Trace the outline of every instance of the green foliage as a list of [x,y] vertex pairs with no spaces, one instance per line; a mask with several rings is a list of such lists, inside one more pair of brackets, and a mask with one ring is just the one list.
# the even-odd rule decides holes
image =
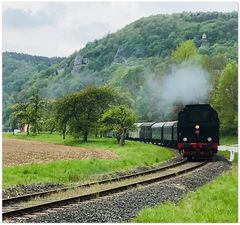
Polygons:
[[28,109],[28,108],[30,104],[28,103],[19,103],[12,106],[12,111],[13,111],[10,118],[10,125],[13,131],[15,127],[16,129],[17,124],[21,127],[27,124],[27,132],[29,135],[29,129],[31,121],[31,115]]
[[[125,147],[123,148],[115,143],[114,139],[104,138],[99,138],[95,139],[91,138],[88,142],[84,142],[68,137],[64,140],[57,134],[40,134],[36,136],[21,134],[17,134],[13,137],[18,139],[41,141],[51,143],[82,147],[90,149],[106,150],[107,149],[116,153],[119,158],[114,160],[100,160],[96,159],[88,160],[82,160],[56,161],[52,162],[18,166],[12,167],[3,167],[3,187],[9,187],[17,184],[36,183],[54,183],[68,183],[86,181],[94,178],[99,179],[99,176],[108,173],[122,170],[123,171],[130,169],[137,166],[150,165],[154,164],[156,160],[160,162],[167,160],[174,157],[174,153],[166,148],[153,145],[149,145],[137,142],[128,141]],[[12,138],[13,136],[9,134],[3,136]]]
[[108,109],[114,102],[116,95],[115,91],[111,88],[106,86],[107,87],[90,87],[86,88],[79,92],[68,95],[61,99],[57,103],[57,108],[56,115],[59,126],[64,138],[68,127],[68,132],[75,137],[78,138],[82,135],[84,136],[84,140],[87,141],[88,134],[92,129],[96,128],[98,120],[104,111]]
[[222,71],[225,67],[227,63],[231,61],[228,57],[223,54],[217,54],[213,56],[203,55],[202,55],[200,59],[200,63],[204,69],[206,69],[211,75],[210,80],[211,78],[211,83],[213,84],[214,88],[216,88],[218,81],[220,75]]
[[39,97],[39,91],[39,89],[32,90],[32,97],[29,98],[28,101],[24,102],[18,103],[12,106],[12,112],[10,116],[10,124],[13,130],[15,128],[17,124],[21,127],[25,125],[27,125],[27,132],[29,135],[29,131],[30,125],[34,134],[36,134],[36,132],[40,130],[40,121],[42,110],[43,102]]
[[227,223],[225,222],[234,223],[238,223],[238,174],[237,165],[229,172],[219,177],[214,181],[200,188],[194,193],[189,194],[176,205],[170,202],[166,202],[162,205],[151,208],[147,208],[141,211],[138,217],[134,219],[134,222],[142,222],[146,223],[150,222],[152,223],[156,222],[161,223],[173,222],[182,223],[197,223],[201,222],[208,223]]
[[[237,62],[238,16],[237,12],[227,13],[212,12],[200,13],[189,13],[185,12],[168,15],[158,15],[142,18],[132,23],[115,33],[107,35],[101,39],[87,43],[85,47],[66,58],[44,58],[12,53],[3,53],[3,106],[4,116],[3,125],[8,126],[10,119],[10,112],[7,108],[12,104],[20,102],[26,102],[30,96],[30,90],[37,87],[40,91],[39,96],[42,98],[53,99],[63,97],[71,93],[79,91],[89,86],[94,86],[98,87],[107,84],[114,86],[120,93],[126,93],[131,100],[131,106],[136,112],[139,119],[144,120],[154,120],[172,119],[168,116],[160,114],[159,110],[154,99],[154,95],[147,87],[149,80],[157,80],[168,74],[174,62],[181,62],[182,60],[196,58],[196,62],[201,65],[209,72],[211,85],[214,89],[217,87],[219,77],[226,65],[233,60]],[[207,36],[207,44],[203,45],[202,36],[204,32]],[[215,96],[215,89],[211,95]]]
[[180,44],[173,53],[172,56],[173,60],[179,63],[186,60],[193,58],[197,56],[197,49],[193,41],[191,39]]
[[[171,55],[171,53],[181,42],[192,39],[198,48],[201,44],[201,37],[204,31],[207,35],[210,47],[217,43],[224,45],[223,43],[237,42],[237,13],[217,13],[213,12],[203,13],[188,13],[184,12],[179,14],[150,16],[136,21],[114,34],[109,34],[104,38],[88,44],[78,53],[89,58],[91,62],[90,64],[91,70],[101,70],[105,67],[113,62],[115,54],[120,51],[120,55],[126,59],[133,57],[140,58],[145,57],[158,56],[161,58]],[[209,54],[214,50],[215,49],[210,49]]]
[[114,86],[118,86],[119,87],[121,91],[130,93],[131,97],[135,100],[138,94],[139,86],[142,86],[144,82],[146,79],[145,68],[141,65],[119,65],[117,69],[113,72],[112,77],[109,83]]
[[41,117],[39,123],[39,130],[42,131],[50,131],[51,134],[54,130],[55,130],[57,126],[56,121],[56,100],[44,100],[42,103]]
[[5,107],[2,112],[3,121],[5,121],[4,125],[6,126],[4,127],[9,127],[11,126],[11,122],[10,122],[12,118],[11,119],[11,115],[13,112],[13,107],[14,106],[10,105],[6,107]]
[[25,54],[19,53],[7,52],[3,52],[3,90],[4,94],[3,103],[6,104],[12,103],[16,103],[18,99],[18,93],[27,88],[26,84],[36,76],[40,72],[47,69],[53,65],[58,63],[65,58],[55,57],[51,58],[38,56],[33,56]]
[[220,144],[223,145],[233,145],[238,144],[238,136],[221,136],[220,139]]
[[110,109],[103,114],[100,119],[100,122],[103,126],[103,130],[109,130],[113,131],[116,135],[118,142],[120,145],[124,145],[125,139],[126,131],[133,127],[133,126],[136,121],[136,116],[134,111],[128,107],[123,105],[119,105],[121,106],[115,106]]
[[220,118],[221,126],[221,130],[223,134],[237,134],[238,114],[238,87],[237,83],[238,77],[238,66],[236,62],[232,62],[227,64],[220,77],[219,80],[216,92],[213,96],[213,104],[214,106],[217,110]]

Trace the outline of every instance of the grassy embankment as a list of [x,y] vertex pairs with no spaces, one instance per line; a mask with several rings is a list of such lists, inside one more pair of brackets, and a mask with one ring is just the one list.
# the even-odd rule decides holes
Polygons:
[[[238,137],[236,136],[224,136],[220,138],[220,145],[234,145],[238,144]],[[226,158],[229,159],[230,157],[230,152],[228,151],[218,151],[218,154],[222,155]],[[238,153],[235,153],[235,158],[237,161],[238,157]]]
[[[139,214],[134,220],[134,222],[179,222],[177,223],[190,222],[194,223],[199,222],[208,222],[206,223],[215,222],[221,223],[226,222],[238,222],[238,168],[237,163],[238,161],[236,153],[232,169],[224,174],[220,176],[215,180],[201,187],[194,193],[190,193],[176,205],[170,202],[165,202],[164,204],[151,208],[147,208],[142,210]],[[237,137],[225,137],[221,139],[221,144],[230,145],[237,143]],[[229,157],[227,152],[219,152],[219,153],[228,157]]]
[[3,167],[3,188],[18,184],[36,183],[43,182],[69,183],[83,181],[101,174],[122,170],[125,170],[136,166],[149,165],[167,160],[174,156],[173,152],[167,149],[153,145],[145,144],[137,142],[127,141],[125,146],[123,147],[116,144],[114,139],[105,138],[91,139],[86,143],[79,141],[77,141],[69,137],[64,140],[57,134],[40,134],[36,136],[28,136],[25,134],[10,135],[12,134],[4,134],[3,138],[14,138],[28,140],[42,141],[50,143],[61,144],[65,145],[85,147],[85,148],[102,150],[107,149],[114,152],[119,156],[119,160],[100,160],[96,159],[88,160],[80,160],[58,161],[36,164],[26,165],[22,165],[11,167]]
[[157,206],[153,208],[147,208],[142,210],[137,218],[134,219],[134,222],[179,222],[177,223],[189,222],[193,223],[200,222],[210,223],[215,222],[221,223],[228,222],[237,222],[238,220],[238,170],[236,165],[232,170],[223,175],[219,177],[214,181],[199,188],[196,192],[189,194],[182,200],[176,205],[170,202],[165,202],[164,204]]

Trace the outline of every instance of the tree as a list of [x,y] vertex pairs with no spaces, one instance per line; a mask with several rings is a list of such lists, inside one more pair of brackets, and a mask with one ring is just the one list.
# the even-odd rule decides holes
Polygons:
[[32,92],[32,96],[25,102],[20,102],[13,105],[12,106],[12,112],[10,117],[11,125],[12,127],[17,125],[15,124],[17,124],[21,126],[27,125],[27,134],[29,135],[30,124],[34,134],[36,134],[36,131],[40,132],[39,131],[39,126],[43,105],[43,100],[40,100],[39,95],[39,91],[40,90],[36,89],[35,90],[31,90]]
[[14,128],[15,128],[17,124],[21,126],[25,125],[26,123],[27,127],[27,135],[29,135],[29,131],[31,120],[31,116],[28,110],[29,103],[25,103],[21,102],[23,103],[18,103],[12,106],[12,109],[13,111],[10,117],[11,125],[13,132],[14,135]]
[[96,128],[98,120],[105,110],[107,110],[110,106],[114,104],[116,95],[115,91],[109,87],[88,87],[77,93],[74,93],[64,97],[57,102],[56,118],[58,122],[59,128],[64,138],[68,128],[68,133],[78,139],[82,134],[85,142],[87,140],[90,131]]
[[39,89],[34,89],[36,90],[32,90],[32,95],[29,100],[28,108],[27,108],[31,123],[33,132],[35,135],[37,130],[39,133],[39,123],[41,115],[40,111],[41,111],[43,103],[44,102],[40,100],[39,95]]
[[218,112],[220,119],[221,129],[222,133],[229,134],[237,134],[237,123],[238,117],[237,119],[238,113],[238,88],[237,84],[238,78],[238,66],[236,62],[230,62],[232,63],[228,63],[223,71],[220,76],[216,92],[214,94],[213,92],[212,102],[214,106]]
[[10,119],[11,121],[11,116],[13,112],[13,110],[12,106],[7,106],[9,107],[3,107],[2,115],[3,119],[2,120],[4,121],[3,124],[4,127],[9,127],[11,126],[11,122]]
[[125,138],[127,130],[133,127],[134,123],[136,120],[136,115],[134,111],[127,106],[123,105],[119,105],[121,106],[115,106],[107,111],[103,114],[100,120],[100,122],[103,126],[102,130],[112,130],[116,134],[118,143],[121,145],[125,145]]
[[18,123],[17,117],[11,116],[10,119],[9,124],[12,130],[12,134],[14,135],[14,129],[17,127]]
[[46,131],[50,131],[50,133],[51,135],[56,127],[56,119],[55,121],[56,113],[56,104],[55,100],[44,100],[42,105],[42,109],[40,121],[40,129]]
[[56,103],[56,114],[55,121],[56,119],[57,128],[60,132],[63,137],[64,140],[66,135],[67,129],[67,125],[70,120],[74,115],[72,111],[74,110],[70,107],[74,104],[73,100],[75,96],[73,93],[72,95],[64,96],[66,97],[57,100]]
[[197,56],[197,49],[193,41],[192,40],[188,40],[184,42],[183,42],[178,46],[174,52],[173,51],[172,57],[175,62],[180,63],[183,61],[191,58]]
[[140,65],[136,66],[132,65],[120,65],[114,72],[112,75],[113,79],[109,82],[113,85],[115,85],[121,88],[121,91],[130,93],[133,99],[136,99],[137,95],[138,95],[139,87],[142,86],[146,78],[144,73],[145,69],[144,66]]

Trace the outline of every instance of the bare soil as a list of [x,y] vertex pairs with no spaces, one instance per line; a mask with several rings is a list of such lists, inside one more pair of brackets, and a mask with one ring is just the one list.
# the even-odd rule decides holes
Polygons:
[[34,141],[19,140],[13,139],[3,139],[3,153],[2,158],[3,166],[13,166],[21,164],[26,164],[47,162],[57,160],[87,160],[95,158],[96,159],[116,159],[119,157],[115,153],[108,150],[102,150],[88,149],[80,147],[76,147],[60,145],[53,144]]

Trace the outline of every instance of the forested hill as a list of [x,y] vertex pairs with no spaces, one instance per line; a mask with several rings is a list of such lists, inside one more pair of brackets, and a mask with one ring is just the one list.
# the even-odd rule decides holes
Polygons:
[[46,69],[50,66],[54,64],[56,64],[60,62],[64,59],[66,58],[62,57],[51,57],[51,58],[43,56],[38,56],[21,53],[11,52],[4,52],[4,58],[11,58],[16,60],[23,61],[31,63],[37,67],[38,71],[45,69]]
[[[156,79],[168,73],[174,61],[172,55],[178,46],[185,41],[190,40],[194,43],[194,48],[193,53],[200,56],[202,66],[212,75],[211,79],[214,85],[217,85],[216,81],[226,65],[233,60],[237,62],[237,55],[238,17],[237,12],[227,13],[212,12],[204,13],[189,13],[186,12],[182,13],[167,15],[156,15],[140,19],[128,25],[115,33],[107,35],[101,39],[90,42],[81,50],[75,52],[66,59],[50,59],[49,63],[41,58],[39,58],[39,64],[27,59],[21,60],[14,56],[8,53],[3,54],[3,95],[6,108],[11,103],[19,101],[29,97],[30,90],[36,88],[40,90],[41,97],[50,98],[54,98],[63,96],[74,91],[78,91],[87,86],[92,85],[102,85],[107,83],[116,87],[122,92],[127,92],[132,99],[134,109],[136,109],[140,119],[147,120],[159,119],[159,110],[155,110],[151,107],[154,103],[148,94],[148,90],[146,86],[149,79]],[[186,44],[185,57],[190,53]]]
[[186,40],[192,39],[196,45],[196,47],[200,47],[202,34],[206,33],[209,44],[210,45],[207,53],[211,55],[217,52],[221,49],[221,52],[228,52],[232,50],[227,47],[234,47],[237,41],[237,13],[180,13],[182,14],[164,15],[159,15],[143,18],[127,26],[123,29],[100,40],[87,44],[85,48],[80,51],[79,54],[89,59],[89,69],[100,70],[109,65],[117,59],[127,59],[131,57],[141,58],[144,57],[151,57],[153,56],[163,58],[170,55],[172,51],[176,48],[178,44]]
[[40,56],[34,56],[26,54],[21,53],[9,52],[4,52],[3,55],[2,67],[3,71],[3,103],[6,104],[15,103],[18,97],[20,92],[25,89],[27,81],[33,79],[35,75],[36,77],[41,71],[45,71],[62,61],[62,60],[66,58],[59,57],[55,57],[51,58]]

